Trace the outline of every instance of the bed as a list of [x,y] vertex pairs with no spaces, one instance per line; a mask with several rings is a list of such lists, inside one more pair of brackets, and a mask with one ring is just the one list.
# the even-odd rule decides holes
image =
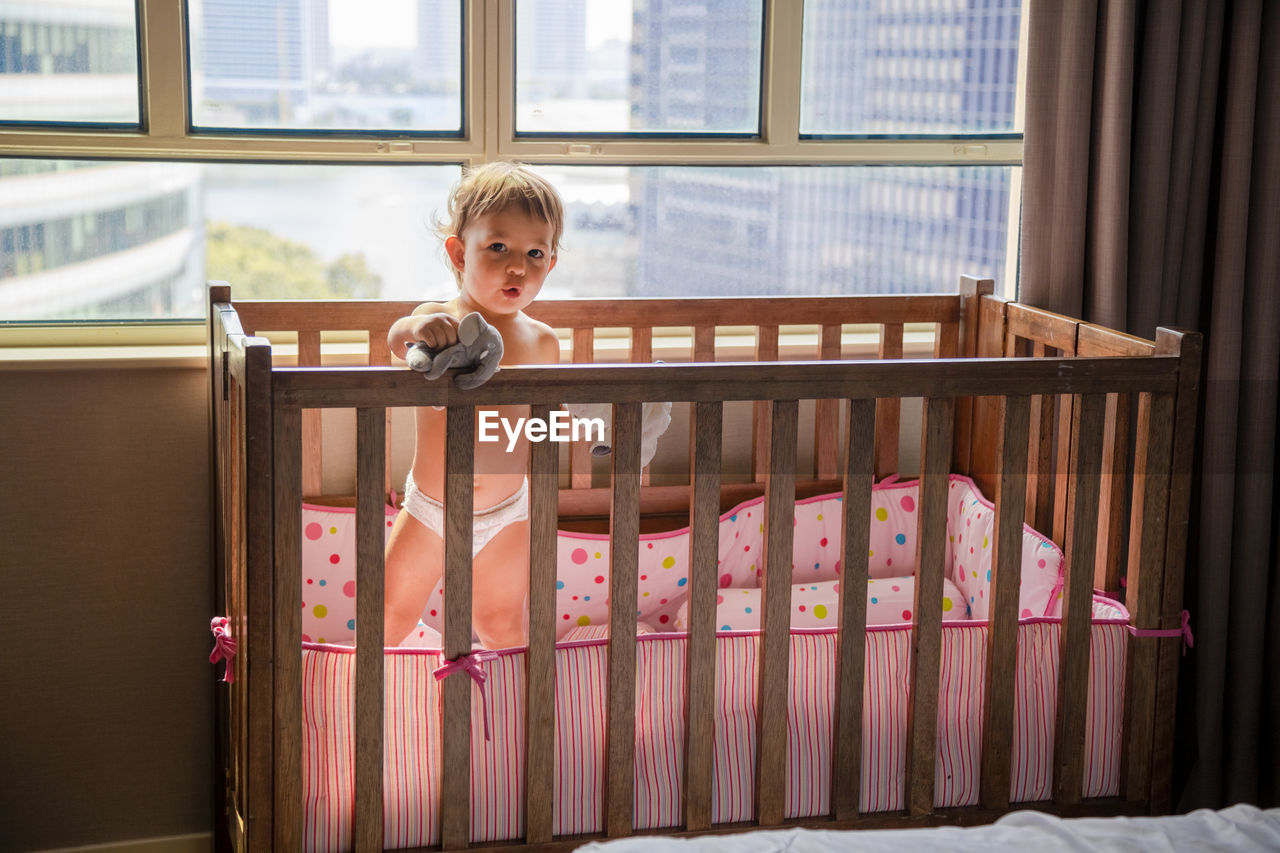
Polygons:
[[[593,838],[790,824],[834,828],[988,822],[1026,803],[1064,815],[1160,814],[1168,811],[1176,666],[1187,638],[1181,588],[1199,365],[1199,336],[1163,328],[1151,342],[1001,299],[988,281],[963,277],[958,294],[767,299],[575,300],[536,302],[529,312],[562,332],[562,366],[508,368],[469,393],[392,365],[383,332],[412,302],[233,302],[226,284],[211,285],[209,317],[219,657],[230,681],[220,692],[218,742],[228,837],[234,849],[571,848]],[[531,445],[529,648],[480,658],[472,650],[469,499],[476,408],[498,402],[527,404],[538,418],[567,403],[612,405],[612,455],[601,461],[584,445]],[[396,411],[423,405],[447,406],[446,568],[438,648],[383,650],[381,573],[388,504],[403,473]],[[909,602],[900,625],[874,625],[875,520],[895,475],[913,467]],[[986,559],[981,618],[949,620],[944,592],[959,568],[957,484],[983,499]],[[796,625],[807,590],[796,563],[801,515],[817,500],[841,520],[824,542],[840,577],[822,579],[828,628]],[[754,506],[759,558],[744,585],[756,611],[749,627],[725,624],[721,540],[732,509]],[[655,631],[631,630],[648,594],[644,547],[661,539],[685,560],[680,602],[655,611]],[[592,578],[607,599],[576,618],[628,629],[565,636],[566,606],[557,589],[578,551],[603,567]],[[308,534],[339,529],[319,513],[346,513],[353,574],[340,584],[310,577]],[[349,636],[320,638],[304,631],[309,580],[350,591]],[[1025,607],[1027,530],[1061,558],[1046,611]],[[640,468],[642,404],[670,400],[678,414],[652,467]],[[334,412],[354,414],[347,451],[334,450]],[[344,452],[352,456],[350,483],[324,468]],[[602,544],[565,549],[572,536]]]
[[1101,851],[1157,850],[1197,852],[1206,851],[1260,851],[1280,849],[1280,808],[1261,810],[1245,803],[1217,811],[1202,809],[1183,815],[1157,817],[1063,818],[1030,809],[1008,814],[989,826],[894,830],[832,831],[798,829],[761,831],[697,839],[648,837],[589,844],[581,848],[585,853],[777,853],[891,853],[905,849],[944,849],[958,853],[985,853],[992,850]]

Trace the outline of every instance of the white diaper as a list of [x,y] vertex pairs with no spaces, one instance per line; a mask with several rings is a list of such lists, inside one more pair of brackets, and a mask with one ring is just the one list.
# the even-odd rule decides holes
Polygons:
[[[528,481],[526,477],[517,491],[499,503],[475,514],[473,525],[473,557],[504,528],[512,523],[528,519]],[[417,487],[411,473],[407,476],[403,507],[410,515],[443,539],[444,507],[442,503],[428,496]]]

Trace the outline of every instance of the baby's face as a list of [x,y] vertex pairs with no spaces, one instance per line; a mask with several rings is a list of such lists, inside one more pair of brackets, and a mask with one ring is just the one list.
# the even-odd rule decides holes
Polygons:
[[496,314],[511,314],[523,309],[536,298],[547,275],[555,265],[556,258],[552,253],[552,225],[516,208],[484,214],[468,224],[460,238],[451,236],[446,242],[446,250],[461,276],[462,289],[467,297],[489,312]]

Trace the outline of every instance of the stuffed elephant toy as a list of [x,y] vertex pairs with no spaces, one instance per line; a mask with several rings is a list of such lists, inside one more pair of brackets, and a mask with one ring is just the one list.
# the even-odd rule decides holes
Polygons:
[[487,323],[479,313],[473,312],[462,318],[458,328],[458,342],[438,351],[420,342],[411,347],[405,357],[411,369],[424,373],[426,380],[438,379],[446,370],[455,367],[468,367],[472,370],[460,372],[454,377],[455,385],[464,390],[472,390],[485,382],[497,371],[504,351],[502,337],[498,331]]
[[[665,433],[671,422],[672,403],[668,402],[646,402],[642,404],[641,427],[641,467],[648,465],[656,453],[658,439]],[[605,424],[605,433],[602,439],[593,441],[590,447],[590,455],[599,457],[610,455],[612,451],[611,426],[612,404],[575,404],[564,405],[575,420],[592,419],[601,419]]]

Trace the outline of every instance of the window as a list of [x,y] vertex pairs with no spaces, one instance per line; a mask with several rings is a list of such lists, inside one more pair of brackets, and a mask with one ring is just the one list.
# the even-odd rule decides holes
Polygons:
[[0,3],[0,79],[4,84],[4,94],[0,96],[0,122],[106,124],[137,126],[139,120],[138,75],[138,34],[134,0],[98,0],[92,1],[46,0],[40,3]]
[[457,134],[462,130],[461,89],[461,3],[456,0],[431,0],[413,5],[406,2],[288,2],[281,0],[201,0],[189,4],[192,83],[192,124],[200,130],[348,130],[368,132],[436,132]]
[[454,288],[431,225],[449,187],[468,163],[503,158],[533,163],[559,187],[568,207],[564,251],[547,285],[547,295],[796,294],[951,290],[961,273],[993,276],[1012,291],[1020,188],[1023,15],[1010,0],[795,0],[271,0],[187,0],[186,4],[100,0],[0,4],[0,321],[195,318],[203,314],[204,280],[222,277],[242,296],[434,298]]
[[985,0],[981,2],[920,3],[853,3],[842,0],[809,0],[805,3],[801,132],[807,134],[871,134],[1006,133],[1014,130],[1020,10],[1018,4]]
[[759,131],[763,0],[737,0],[733,2],[671,2],[659,4],[573,0],[521,0],[516,6],[516,133],[594,133],[755,134]]

